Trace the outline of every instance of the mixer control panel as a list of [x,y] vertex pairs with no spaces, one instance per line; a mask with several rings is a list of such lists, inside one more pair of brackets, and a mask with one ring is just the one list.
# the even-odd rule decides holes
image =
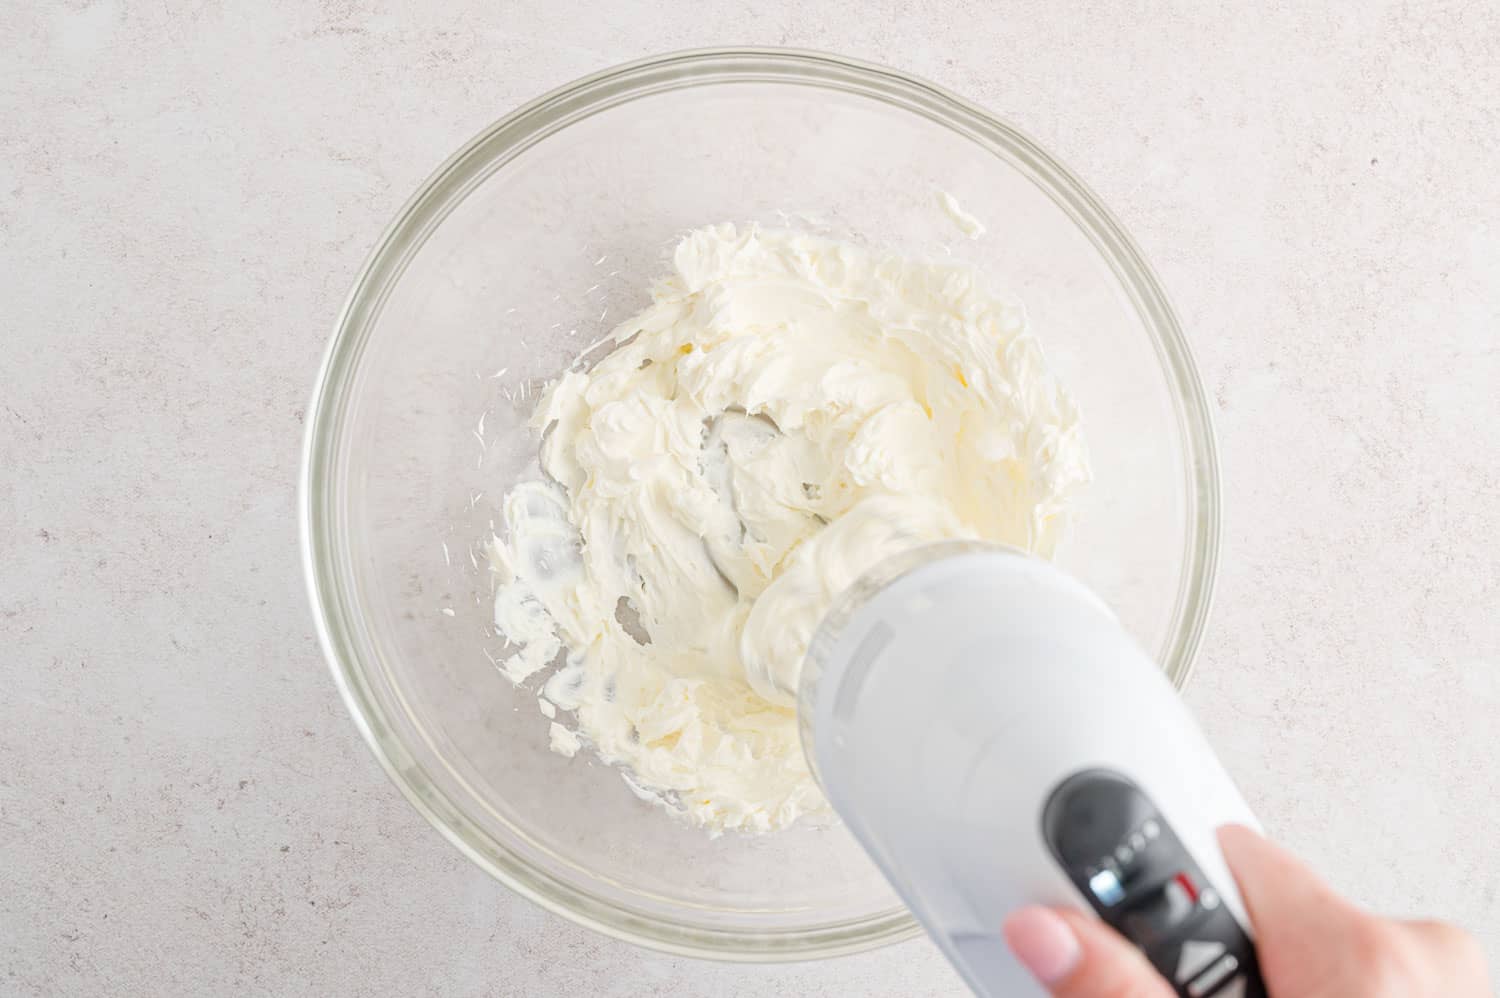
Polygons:
[[1253,944],[1158,809],[1136,785],[1120,774],[1096,768],[1070,776],[1053,791],[1042,813],[1042,831],[1050,851],[1102,920],[1132,941],[1184,998],[1266,998]]

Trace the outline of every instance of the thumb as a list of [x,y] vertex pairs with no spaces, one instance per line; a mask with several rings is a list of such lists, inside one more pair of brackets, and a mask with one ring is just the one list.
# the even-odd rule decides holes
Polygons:
[[1294,856],[1247,827],[1231,825],[1218,829],[1220,847],[1235,879],[1255,933],[1258,957],[1265,979],[1274,992],[1299,993],[1331,981],[1357,979],[1362,968],[1350,965],[1364,949],[1360,945],[1362,934],[1375,922],[1341,897]]
[[1261,933],[1280,932],[1289,935],[1301,935],[1309,929],[1326,923],[1330,915],[1344,916],[1357,912],[1296,857],[1249,828],[1241,825],[1225,825],[1218,830],[1219,844],[1246,903],[1252,922]]
[[1174,998],[1174,992],[1136,948],[1098,919],[1075,910],[1031,906],[1014,911],[1004,922],[1003,933],[1013,953],[1055,998]]
[[1321,994],[1490,995],[1482,951],[1473,938],[1453,927],[1436,923],[1397,923],[1365,914],[1340,897],[1295,858],[1249,829],[1230,825],[1219,830],[1220,848],[1237,882],[1255,932],[1259,966],[1272,995]]

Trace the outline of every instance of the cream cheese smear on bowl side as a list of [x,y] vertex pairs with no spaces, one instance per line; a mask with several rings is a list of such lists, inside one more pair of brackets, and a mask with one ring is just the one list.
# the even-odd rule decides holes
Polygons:
[[721,224],[692,231],[674,249],[671,272],[652,289],[653,305],[612,330],[613,349],[587,371],[577,365],[548,387],[532,416],[544,479],[517,485],[503,500],[503,529],[487,546],[498,581],[494,623],[510,645],[500,668],[518,685],[555,667],[538,692],[553,751],[570,756],[587,749],[618,768],[634,792],[713,834],[783,830],[803,816],[830,813],[802,755],[793,694],[806,646],[833,599],[875,564],[912,546],[947,539],[983,539],[1050,556],[1069,525],[1070,501],[1091,477],[1078,409],[1050,372],[1019,304],[991,295],[973,269],[953,263],[919,261],[799,231]]

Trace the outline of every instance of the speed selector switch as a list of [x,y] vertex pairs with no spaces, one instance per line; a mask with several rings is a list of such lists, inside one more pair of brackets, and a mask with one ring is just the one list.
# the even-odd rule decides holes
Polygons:
[[1073,774],[1056,787],[1044,808],[1042,826],[1044,838],[1051,853],[1100,918],[1140,948],[1180,995],[1186,998],[1265,998],[1266,992],[1251,941],[1154,803],[1132,782],[1111,770],[1094,769]]

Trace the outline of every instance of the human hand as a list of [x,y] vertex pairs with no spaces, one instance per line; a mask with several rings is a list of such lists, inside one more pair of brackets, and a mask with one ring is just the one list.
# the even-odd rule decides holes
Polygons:
[[[1338,895],[1294,857],[1246,827],[1227,826],[1219,830],[1220,845],[1246,906],[1255,935],[1258,961],[1271,998],[1490,998],[1491,993],[1483,955],[1475,939],[1458,929],[1438,922],[1398,922],[1366,914]],[[1029,907],[1014,912],[1005,922],[1004,934],[1013,952],[1055,998],[1175,998],[1176,992],[1153,968],[1142,953],[1104,923],[1078,910]]]

